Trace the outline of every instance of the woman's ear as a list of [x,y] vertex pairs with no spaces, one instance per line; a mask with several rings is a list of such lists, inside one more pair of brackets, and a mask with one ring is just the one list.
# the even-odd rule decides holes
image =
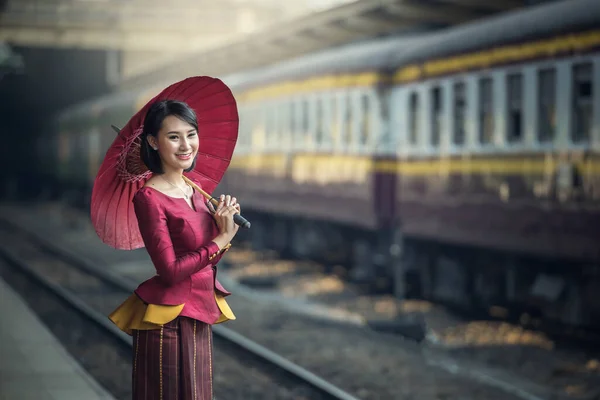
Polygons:
[[148,135],[146,139],[151,148],[152,148],[155,150],[157,150],[158,149],[155,137],[151,135]]

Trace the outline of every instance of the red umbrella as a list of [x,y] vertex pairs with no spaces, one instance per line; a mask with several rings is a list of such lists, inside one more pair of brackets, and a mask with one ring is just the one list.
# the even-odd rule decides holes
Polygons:
[[134,195],[152,175],[140,158],[140,135],[142,131],[144,119],[148,109],[155,101],[169,99],[182,101],[188,104],[196,113],[198,122],[199,148],[195,170],[185,174],[206,192],[211,193],[219,183],[228,167],[237,141],[239,120],[235,99],[229,88],[220,80],[212,77],[201,76],[188,78],[169,86],[151,100],[138,112],[129,121],[121,130],[108,150],[94,182],[91,200],[91,219],[97,234],[103,242],[117,249],[129,250],[144,247],[137,223],[132,201]]

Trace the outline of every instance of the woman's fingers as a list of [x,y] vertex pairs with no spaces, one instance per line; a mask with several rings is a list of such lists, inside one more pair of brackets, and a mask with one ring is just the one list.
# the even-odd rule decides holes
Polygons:
[[227,207],[227,209],[229,214],[233,214],[237,213],[237,209],[233,206],[231,206]]
[[236,198],[230,195],[220,195],[220,201],[218,206],[215,211],[215,214],[224,216],[228,216],[231,214],[241,213],[241,207]]
[[237,203],[237,198],[232,196],[229,205],[235,208],[236,212],[240,212],[240,207],[239,203]]
[[216,210],[218,212],[223,208],[224,204],[224,195],[221,195],[220,198],[220,200]]
[[217,215],[225,216],[229,216],[228,215],[236,212],[235,208],[230,206],[229,207],[225,206],[218,211]]
[[207,202],[207,206],[210,212],[212,212],[214,215],[216,212],[216,210],[213,204],[209,201]]

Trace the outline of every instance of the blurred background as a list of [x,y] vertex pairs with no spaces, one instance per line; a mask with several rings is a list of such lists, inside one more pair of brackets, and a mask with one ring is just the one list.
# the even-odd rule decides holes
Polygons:
[[[142,105],[168,85],[191,75],[217,76],[231,87],[238,103],[240,130],[234,158],[217,192],[236,194],[253,229],[239,233],[240,251],[232,251],[231,276],[253,288],[341,307],[384,325],[406,328],[410,335],[440,343],[455,340],[468,347],[466,339],[455,339],[426,316],[435,304],[467,311],[469,318],[498,318],[524,330],[559,325],[562,333],[582,330],[596,335],[600,313],[600,92],[600,4],[590,0],[420,0],[218,0],[1,0],[0,5],[0,191],[4,204],[52,205],[81,213],[85,225],[93,182],[103,157],[116,135],[110,125],[123,126]],[[578,353],[573,381],[559,389],[574,394],[598,393],[598,366]],[[319,274],[292,284],[281,276],[305,274],[281,260],[319,265]],[[494,328],[473,328],[479,342],[500,332]],[[484,361],[509,370],[518,366],[497,361],[504,356],[496,352]],[[516,340],[514,330],[506,329],[503,344]],[[528,372],[550,364],[540,357]],[[539,380],[552,383],[557,376],[550,372]]]

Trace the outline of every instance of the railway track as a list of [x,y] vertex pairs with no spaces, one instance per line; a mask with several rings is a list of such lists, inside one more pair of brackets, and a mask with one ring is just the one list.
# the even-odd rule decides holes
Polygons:
[[[413,340],[422,332],[416,326],[423,323],[426,337],[417,339],[420,343],[419,351],[428,364],[444,370],[502,390],[509,394],[525,400],[570,399],[600,399],[600,382],[596,376],[599,340],[594,331],[537,321],[535,325],[524,324],[517,318],[504,317],[487,312],[462,309],[443,302],[428,302],[429,310],[409,312],[399,318],[392,315],[371,319],[378,306],[360,304],[364,297],[357,297],[358,301],[346,301],[350,296],[346,294],[335,296],[326,291],[329,297],[320,301],[344,312],[353,312],[363,318],[370,329]],[[298,269],[296,273],[268,273],[269,269],[277,270],[278,263],[289,264],[290,260],[278,260],[274,253],[268,261],[261,260],[261,269],[257,268],[255,259],[247,253],[238,256],[237,267],[227,273],[237,276],[237,281],[248,281],[270,282],[270,287],[302,297],[305,281],[315,282],[326,279],[321,268],[312,268],[312,272]],[[341,286],[329,284],[342,293]],[[421,312],[420,319],[414,316]],[[414,307],[420,301],[413,301]]]
[[[235,322],[235,330],[264,345],[309,370],[318,371],[322,377],[343,387],[356,397],[368,399],[441,398],[467,400],[479,399],[568,400],[591,400],[596,398],[592,386],[579,393],[566,394],[561,388],[565,384],[576,382],[575,389],[586,388],[587,382],[577,382],[570,378],[555,376],[546,381],[542,371],[540,379],[521,373],[521,368],[512,368],[512,363],[504,364],[473,362],[455,352],[440,351],[436,346],[421,347],[401,339],[395,335],[381,335],[368,330],[339,327],[344,331],[298,315],[290,318],[290,311],[279,310],[275,307],[265,307],[243,293],[242,287],[236,287],[232,307],[242,315],[252,315],[252,321],[242,318]],[[24,259],[32,258],[30,265],[36,266],[35,253],[39,253],[45,273],[60,270],[51,263],[62,262],[79,264],[110,282],[114,279],[122,282],[128,295],[133,287],[151,270],[143,271],[144,262],[139,255],[106,252],[91,244],[84,229],[61,228],[48,213],[29,213],[21,215],[15,208],[13,217],[10,212],[0,218],[0,239],[9,250]],[[222,344],[216,344],[215,386],[217,398],[316,398],[330,398],[317,394],[306,395],[306,386],[283,383],[284,373],[278,385],[267,386],[269,373],[261,372],[244,381],[244,374],[254,374],[256,368],[241,366],[241,358],[233,350],[217,352]],[[51,312],[45,323],[59,325],[54,330],[57,336],[75,336],[73,347],[83,347],[80,362],[89,370],[98,369],[101,377],[103,365],[111,365],[111,372],[121,370],[121,379],[130,377],[130,349],[122,360],[108,351],[92,350],[98,340],[85,340],[93,336],[89,322],[81,323],[84,328],[74,332],[63,327],[55,319],[57,312]],[[105,315],[123,300],[125,294],[121,289],[112,294],[97,288],[87,273],[88,288],[84,291],[88,302],[101,311],[101,319],[112,327]],[[479,348],[478,352],[490,357],[497,353],[491,348]],[[244,387],[244,393],[228,384],[239,379]],[[117,398],[126,398],[131,383],[127,378],[123,384],[124,395]],[[535,355],[529,365],[547,362],[546,358]],[[63,278],[62,287],[80,278],[72,276]],[[111,375],[101,382],[115,386],[115,377]],[[34,308],[45,302],[27,297]],[[97,265],[111,265],[116,262],[120,267],[98,269]],[[135,282],[126,282],[125,276],[132,276]],[[517,355],[522,361],[530,352]],[[17,286],[27,286],[28,282],[17,282]],[[51,218],[47,223],[39,223],[45,218]],[[102,354],[104,358],[95,360],[97,354]],[[215,332],[215,343],[220,339]],[[49,236],[58,231],[56,237]],[[67,271],[78,271],[71,267]]]
[[[0,239],[4,245],[0,249],[0,254],[5,261],[0,267],[0,272],[5,280],[19,292],[24,294],[28,303],[82,365],[119,400],[131,398],[130,376],[132,339],[115,327],[105,316],[135,289],[135,285],[122,277],[101,269],[38,238],[9,224],[0,223]],[[215,398],[305,399],[356,400],[354,396],[264,347],[225,327],[213,326],[215,349]]]

